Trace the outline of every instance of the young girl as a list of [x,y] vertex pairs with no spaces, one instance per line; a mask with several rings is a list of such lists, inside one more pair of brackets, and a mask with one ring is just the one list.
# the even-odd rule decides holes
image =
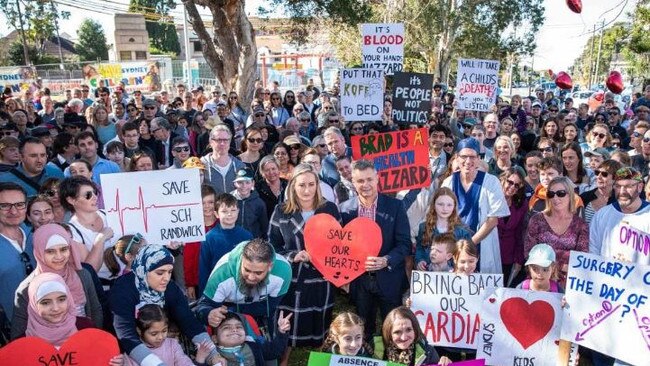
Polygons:
[[369,346],[365,342],[363,338],[364,332],[364,322],[357,314],[350,312],[343,312],[336,316],[332,322],[326,339],[322,347],[322,351],[347,356],[372,357],[372,352]]
[[528,271],[530,278],[525,280],[516,287],[520,289],[527,289],[535,291],[544,291],[558,293],[564,292],[557,281],[557,276],[556,255],[554,250],[550,245],[543,243],[535,245],[531,250],[527,261],[525,265]]
[[139,250],[145,244],[145,240],[141,234],[137,233],[134,235],[127,235],[120,238],[114,246],[107,248],[104,252],[104,263],[110,272],[112,280],[122,275],[131,271],[131,265]]
[[290,329],[290,320],[292,313],[285,317],[281,310],[278,320],[277,334],[271,341],[267,341],[264,337],[251,337],[252,331],[246,320],[241,315],[232,312],[228,312],[218,326],[212,328],[212,339],[216,345],[219,355],[227,361],[222,365],[255,366],[263,366],[266,364],[265,360],[274,360],[280,357],[288,346],[288,332]]
[[454,272],[457,274],[469,275],[474,273],[477,267],[479,257],[478,248],[471,240],[461,239],[456,242],[456,246],[453,257],[454,261]]
[[[191,366],[195,364],[192,361],[183,351],[178,341],[174,338],[168,338],[168,323],[167,318],[162,308],[155,304],[147,304],[140,308],[137,314],[136,323],[136,329],[141,340],[151,351],[163,361],[165,365],[174,366]],[[203,366],[210,351],[210,345],[207,341],[197,346],[196,363]],[[131,364],[137,364],[132,359]]]
[[441,187],[436,192],[432,200],[434,206],[429,208],[425,221],[420,224],[416,242],[421,244],[416,246],[416,261],[418,270],[426,270],[430,263],[430,250],[433,238],[438,235],[443,234],[448,232],[453,234],[455,240],[466,239],[470,240],[472,235],[471,230],[463,223],[458,215],[457,206],[457,200],[453,191],[446,187]]

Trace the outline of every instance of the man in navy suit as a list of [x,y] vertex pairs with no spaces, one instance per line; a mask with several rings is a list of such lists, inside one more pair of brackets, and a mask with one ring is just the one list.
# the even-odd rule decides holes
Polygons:
[[353,281],[349,287],[351,299],[357,309],[357,313],[365,320],[365,339],[372,345],[372,338],[376,325],[376,312],[379,307],[382,319],[393,309],[401,305],[401,296],[408,286],[405,269],[405,257],[410,254],[410,227],[406,212],[402,202],[391,197],[378,193],[378,175],[373,163],[367,160],[358,160],[353,163],[352,170],[352,182],[359,195],[344,202],[339,206],[344,225],[358,217],[366,217],[375,221],[381,229],[382,235],[382,245],[378,257],[368,256],[365,265],[366,273]]

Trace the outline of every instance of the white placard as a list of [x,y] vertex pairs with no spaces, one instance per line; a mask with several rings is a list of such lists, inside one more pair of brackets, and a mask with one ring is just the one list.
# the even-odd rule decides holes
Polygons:
[[184,242],[203,241],[205,238],[199,169],[172,169],[167,170],[110,174],[102,175],[102,190],[108,222],[117,237],[129,234],[141,233],[149,243],[166,244],[172,241],[180,241]]
[[378,69],[384,71],[386,75],[392,75],[396,72],[402,71],[404,58],[404,27],[403,23],[387,23],[383,24],[362,24],[362,56],[363,68]]
[[384,99],[383,88],[383,71],[374,69],[343,69],[341,76],[341,111],[346,121],[380,121],[383,113],[383,103]]
[[479,316],[483,301],[485,288],[503,287],[503,274],[473,274],[469,276],[450,273],[412,271],[410,294],[412,304],[411,309],[418,319],[421,328],[429,343],[438,346],[446,346],[470,349],[476,349],[480,324]]
[[[502,288],[498,288],[484,300],[481,315],[481,329],[478,337],[477,358],[485,358],[488,365],[519,365],[556,366],[560,349],[560,333],[562,317],[562,311],[561,302],[562,294],[536,291]],[[575,364],[577,346],[573,346],[571,350],[570,364]]]
[[499,79],[498,74],[500,65],[499,61],[490,60],[468,59],[459,59],[458,64],[456,98],[459,110],[467,110],[488,112],[496,102],[497,94],[499,86]]

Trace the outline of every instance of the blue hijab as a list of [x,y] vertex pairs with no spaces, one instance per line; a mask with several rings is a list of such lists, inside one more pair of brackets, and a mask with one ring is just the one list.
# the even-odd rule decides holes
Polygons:
[[147,304],[156,304],[163,307],[165,303],[164,296],[164,292],[160,292],[155,290],[150,287],[147,281],[147,273],[148,273],[164,265],[175,263],[172,255],[164,246],[151,244],[140,249],[132,264],[132,269],[135,275],[135,284],[139,294],[140,303],[137,306],[138,309]]

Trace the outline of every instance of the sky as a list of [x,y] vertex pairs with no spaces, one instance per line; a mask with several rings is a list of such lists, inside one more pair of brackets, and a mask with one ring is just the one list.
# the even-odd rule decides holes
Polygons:
[[[637,0],[583,0],[583,9],[581,14],[576,14],[569,10],[564,0],[544,0],[546,11],[546,19],[537,36],[537,49],[533,65],[536,70],[552,69],[557,72],[566,70],[579,55],[590,37],[593,25],[603,20],[607,23],[616,17],[622,8],[623,11],[616,21],[629,19],[627,13],[632,12]],[[103,4],[95,6],[90,5],[96,12],[75,8],[64,4],[74,4],[74,0],[55,0],[61,10],[69,11],[71,15],[70,19],[60,23],[60,30],[75,38],[77,28],[84,18],[91,17],[102,24],[110,44],[113,40],[114,24],[112,15],[104,14],[99,11],[111,13],[117,10],[127,10],[129,0],[90,0],[78,4]],[[265,0],[248,0],[247,5],[247,13],[252,16]],[[182,21],[182,9],[179,5],[173,12],[179,22]],[[4,21],[4,14],[0,14],[0,21]],[[530,64],[532,60],[526,60],[523,64]]]

